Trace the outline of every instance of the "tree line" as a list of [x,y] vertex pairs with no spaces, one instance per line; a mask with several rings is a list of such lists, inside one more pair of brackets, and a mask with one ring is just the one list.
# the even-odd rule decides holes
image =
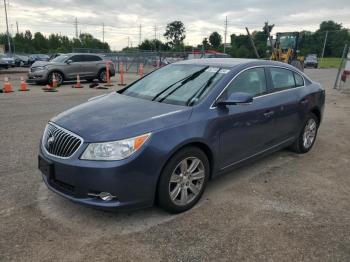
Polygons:
[[[29,29],[23,33],[18,33],[13,37],[11,39],[11,51],[17,53],[45,53],[43,54],[52,53],[64,53],[71,52],[75,48],[79,48],[102,49],[108,51],[110,50],[108,43],[104,43],[101,41],[93,37],[91,34],[85,33],[80,34],[78,38],[71,38],[57,34],[51,34],[47,37],[39,32],[34,33],[34,37]],[[0,34],[0,44],[5,44],[5,50],[9,51],[8,43],[6,34]]]
[[[75,48],[101,49],[105,51],[110,51],[109,45],[95,38],[90,34],[86,33],[80,34],[78,38],[70,38],[56,34],[52,34],[47,37],[37,31],[34,35],[28,30],[24,33],[19,33],[14,36],[11,41],[12,45],[12,51],[19,53],[61,53],[71,52]],[[349,29],[345,28],[340,24],[333,21],[323,21],[315,32],[305,31],[300,32],[300,37],[299,50],[301,55],[306,55],[310,53],[321,55],[326,34],[328,34],[324,55],[330,57],[340,57],[345,43],[350,43],[350,33]],[[208,50],[212,49],[223,52],[224,48],[223,37],[217,32],[213,32],[207,37],[197,46],[190,46],[183,44],[186,37],[186,29],[184,25],[181,21],[173,21],[167,25],[164,34],[166,41],[163,42],[157,39],[146,39],[138,46],[133,48],[127,47],[122,51],[135,51],[139,50],[158,51],[192,51],[193,49]],[[247,34],[230,34],[230,43],[226,47],[226,53],[233,57],[252,58],[256,57],[249,38]],[[267,45],[268,36],[274,26],[266,23],[261,29],[251,33],[252,37],[260,57],[269,57],[267,50],[271,49]],[[0,44],[5,44],[5,49],[8,50],[6,34],[0,34]]]

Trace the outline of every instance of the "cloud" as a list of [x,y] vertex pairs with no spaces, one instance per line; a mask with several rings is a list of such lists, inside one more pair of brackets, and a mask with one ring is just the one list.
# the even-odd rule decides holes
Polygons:
[[[289,1],[288,5],[280,1],[270,0],[261,1],[257,0],[236,1],[228,0],[215,1],[211,0],[196,0],[190,1],[180,0],[174,1],[146,0],[120,0],[116,1],[100,0],[11,0],[9,10],[9,20],[11,31],[15,33],[15,25],[18,20],[20,32],[27,29],[47,33],[61,33],[73,37],[75,33],[74,20],[77,16],[79,31],[92,33],[96,37],[102,39],[102,24],[105,23],[105,39],[113,49],[120,49],[127,45],[128,37],[135,47],[139,41],[139,25],[142,24],[142,38],[154,38],[154,26],[157,25],[157,37],[161,39],[167,23],[177,19],[184,22],[186,29],[186,36],[185,43],[197,45],[214,30],[223,35],[225,15],[229,19],[228,33],[245,33],[246,26],[252,31],[261,29],[265,21],[275,24],[275,31],[316,30],[322,20],[333,20],[342,24],[346,27],[350,27],[350,8],[348,0],[319,0],[309,1],[299,0]],[[5,32],[5,20],[1,14],[0,30]],[[0,6],[0,12],[3,13],[3,6]]]

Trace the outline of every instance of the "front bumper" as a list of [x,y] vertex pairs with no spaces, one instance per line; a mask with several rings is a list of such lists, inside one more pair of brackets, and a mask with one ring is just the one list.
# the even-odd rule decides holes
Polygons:
[[47,82],[48,76],[48,71],[44,70],[38,70],[40,71],[35,71],[33,72],[29,71],[26,82],[29,83],[43,83]]
[[[43,179],[48,188],[59,195],[77,203],[94,207],[95,208],[109,210],[127,210],[148,207],[153,205],[158,175],[158,169],[153,165],[147,165],[152,161],[151,157],[147,152],[143,152],[137,156],[132,156],[126,160],[116,161],[91,161],[81,160],[77,157],[70,159],[60,159],[53,156],[49,156],[41,150],[39,156],[48,162],[52,164],[53,174],[49,176],[43,175]],[[117,197],[109,201],[104,201],[97,197],[88,194],[97,194],[101,192],[107,192]],[[80,156],[83,150],[81,148],[75,155]]]

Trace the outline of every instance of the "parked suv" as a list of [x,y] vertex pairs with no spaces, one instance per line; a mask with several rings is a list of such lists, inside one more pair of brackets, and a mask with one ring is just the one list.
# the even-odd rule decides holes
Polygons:
[[318,59],[316,54],[310,54],[308,55],[307,55],[305,60],[304,63],[305,67],[309,67],[318,68]]
[[[80,79],[84,79],[89,81],[93,81],[94,79],[98,79],[102,82],[106,82],[106,63],[100,55],[94,54],[83,54],[73,53],[71,54],[65,54],[57,57],[50,61],[38,61],[33,64],[30,69],[28,76],[27,82],[34,83],[51,83],[54,74],[58,84],[62,84],[64,81],[75,80],[79,73]],[[115,76],[115,71],[113,65],[110,68],[110,76]]]

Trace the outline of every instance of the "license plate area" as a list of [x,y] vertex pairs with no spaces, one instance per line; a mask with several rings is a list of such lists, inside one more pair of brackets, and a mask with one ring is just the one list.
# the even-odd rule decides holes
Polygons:
[[53,178],[54,174],[54,167],[53,163],[44,159],[40,156],[38,158],[38,167],[41,172],[47,177],[49,178]]

